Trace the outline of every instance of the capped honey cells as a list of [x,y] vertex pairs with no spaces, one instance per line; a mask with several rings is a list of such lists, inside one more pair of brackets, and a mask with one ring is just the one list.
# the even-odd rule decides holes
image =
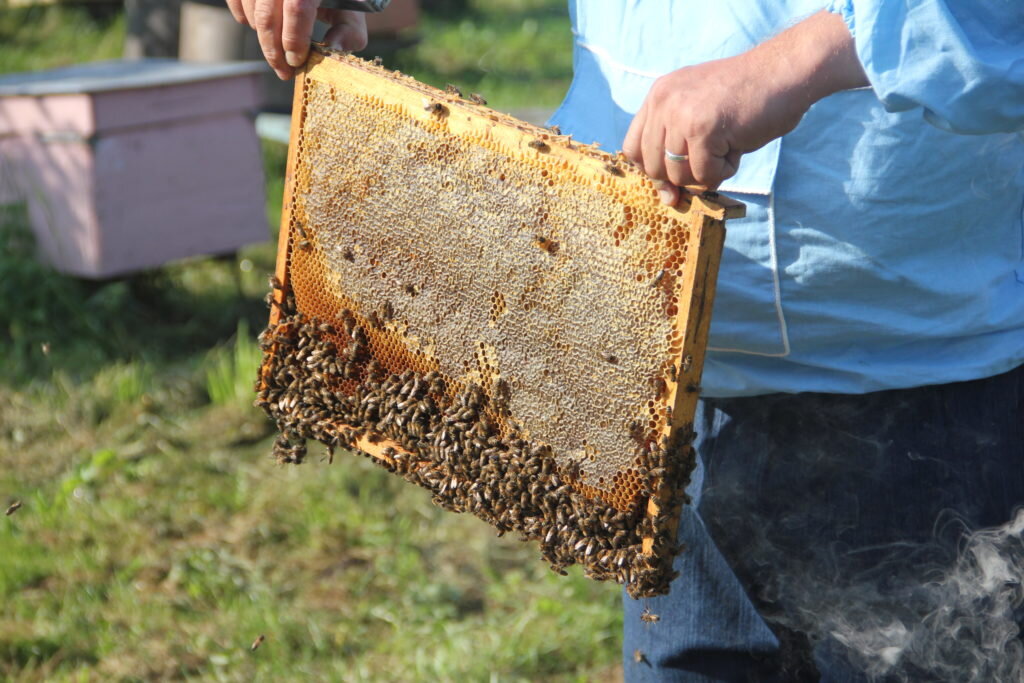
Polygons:
[[692,422],[726,218],[742,215],[742,206],[717,195],[689,195],[679,208],[662,207],[652,183],[625,160],[490,110],[479,97],[464,98],[457,87],[440,91],[351,56],[319,50],[299,76],[277,274],[271,281],[271,321],[260,341],[266,355],[257,381],[258,401],[282,431],[274,450],[279,462],[302,463],[309,439],[370,456],[387,469],[431,491],[436,504],[457,512],[470,512],[497,528],[539,543],[543,558],[559,571],[578,562],[593,578],[619,581],[635,596],[664,594],[671,579],[677,517],[693,465]]

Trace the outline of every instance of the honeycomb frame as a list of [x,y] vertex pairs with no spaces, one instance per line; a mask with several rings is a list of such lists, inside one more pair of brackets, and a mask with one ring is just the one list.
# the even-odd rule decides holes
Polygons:
[[[379,464],[432,491],[434,502],[454,511],[470,511],[499,529],[539,542],[543,557],[558,571],[578,562],[592,578],[618,580],[634,597],[666,593],[672,576],[676,526],[694,460],[690,441],[726,219],[743,216],[743,205],[712,192],[686,193],[678,207],[663,207],[652,182],[623,158],[491,110],[453,89],[444,92],[351,56],[317,47],[297,77],[277,266],[256,401],[282,430],[277,449],[279,461],[301,462],[307,438],[360,452]],[[578,307],[568,313],[549,307],[534,314],[551,320],[520,330],[533,305],[522,294],[492,283],[489,301],[463,296],[474,338],[460,348],[433,341],[442,317],[427,321],[424,312],[442,309],[467,283],[460,270],[473,270],[476,248],[463,230],[484,230],[478,200],[449,208],[455,224],[441,227],[444,244],[423,240],[435,252],[453,244],[457,258],[449,289],[412,282],[408,262],[423,258],[408,241],[377,248],[357,230],[367,227],[363,207],[397,206],[395,222],[413,218],[385,174],[363,167],[348,128],[359,120],[358,134],[380,155],[384,149],[392,175],[408,171],[434,182],[458,181],[458,192],[477,199],[504,183],[506,167],[516,186],[499,197],[517,210],[533,201],[543,207],[500,247],[531,266],[540,284],[561,278],[566,301],[592,274],[603,286],[601,253],[611,250],[634,259],[636,282],[619,278],[618,289],[654,312],[635,327],[641,339],[653,339],[657,355],[632,353],[641,343],[619,334],[621,354],[603,350],[560,375],[558,360],[581,348],[555,336],[567,328],[579,337],[591,329]],[[588,411],[560,412],[554,428],[540,417],[559,407],[560,396],[534,389],[541,375],[504,360],[527,346],[541,353],[544,377],[555,374],[589,399]],[[619,218],[618,227],[603,226],[608,249],[586,250],[585,238],[603,227],[552,228],[577,198]],[[626,427],[621,415],[599,429],[590,418],[594,405],[623,406],[623,400],[601,395],[594,378],[629,384],[627,395],[647,398]],[[604,444],[631,443],[629,455],[596,451],[594,446],[566,449],[584,433]],[[455,152],[425,165],[412,159],[432,144]],[[424,207],[444,191],[417,187],[412,175],[409,190]],[[476,273],[503,254],[480,247]],[[489,218],[504,230],[496,241],[510,230],[507,210]],[[519,271],[487,276],[511,284]],[[605,307],[622,317],[623,308],[609,296]],[[366,123],[365,107],[381,112],[377,122]],[[598,475],[615,469],[615,480]],[[407,159],[397,141],[406,140]]]

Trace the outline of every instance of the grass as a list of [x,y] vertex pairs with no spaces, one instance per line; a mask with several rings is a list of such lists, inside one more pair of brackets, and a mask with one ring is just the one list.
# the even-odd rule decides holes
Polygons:
[[[302,467],[279,468],[268,458],[273,426],[249,404],[258,354],[252,337],[266,320],[262,297],[275,253],[270,240],[229,258],[192,260],[116,281],[90,283],[58,275],[34,261],[23,207],[0,207],[0,478],[0,506],[20,499],[24,506],[0,523],[0,680],[145,680],[176,677],[209,680],[597,680],[618,677],[621,621],[617,588],[548,571],[533,548],[495,534],[476,519],[444,512],[430,505],[429,496],[357,457],[341,453],[332,466],[314,451]],[[483,91],[499,108],[554,105],[566,87],[569,35],[561,2],[473,2],[465,13],[426,15],[420,45],[395,56],[398,67],[436,83]],[[0,72],[117,56],[125,24],[119,14],[98,18],[82,10],[55,7],[0,11]],[[285,149],[271,142],[264,145],[271,225],[279,217]],[[248,648],[259,633],[268,637],[255,653]]]

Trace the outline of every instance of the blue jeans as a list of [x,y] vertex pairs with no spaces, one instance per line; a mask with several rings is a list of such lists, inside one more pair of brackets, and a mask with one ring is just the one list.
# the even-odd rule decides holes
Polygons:
[[[676,559],[677,577],[668,596],[636,601],[625,597],[624,670],[628,681],[711,681],[1024,680],[1024,645],[1019,634],[1024,596],[1024,514],[1014,517],[1024,500],[1024,370],[1024,366],[1006,374],[975,381],[861,395],[800,394],[702,400],[696,416],[698,467],[690,488],[695,504],[684,509],[678,536],[687,549]],[[653,624],[639,618],[645,608],[661,617]]]

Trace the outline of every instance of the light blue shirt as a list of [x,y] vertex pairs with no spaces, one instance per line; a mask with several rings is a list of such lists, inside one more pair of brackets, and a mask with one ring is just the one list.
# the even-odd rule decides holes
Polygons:
[[727,396],[809,391],[856,393],[972,379],[998,374],[1024,363],[1024,133],[1024,0],[803,0],[714,0],[569,0],[575,35],[574,80],[565,101],[551,121],[582,142],[599,142],[605,150],[618,150],[634,115],[656,77],[688,65],[741,53],[824,7],[844,16],[872,87],[838,93],[815,104],[793,132],[742,159],[740,170],[720,188],[748,204],[748,218],[729,222],[703,380],[705,396]]

